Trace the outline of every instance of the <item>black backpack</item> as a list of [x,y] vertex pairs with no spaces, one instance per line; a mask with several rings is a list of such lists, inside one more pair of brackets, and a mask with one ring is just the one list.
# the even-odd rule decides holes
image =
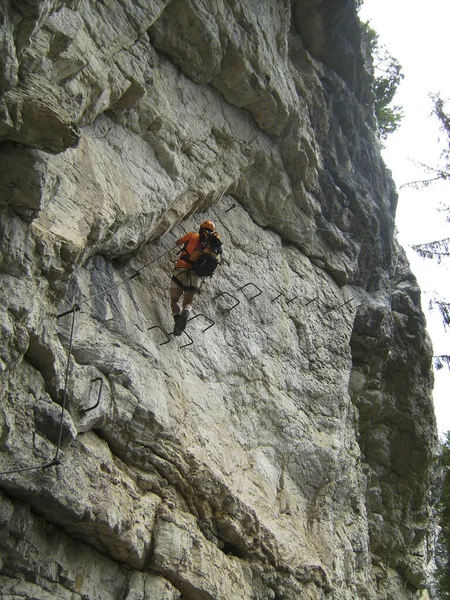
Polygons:
[[192,269],[195,273],[203,277],[212,276],[221,260],[222,248],[222,243],[219,234],[211,231],[202,245],[201,249],[194,250],[189,257],[189,261]]

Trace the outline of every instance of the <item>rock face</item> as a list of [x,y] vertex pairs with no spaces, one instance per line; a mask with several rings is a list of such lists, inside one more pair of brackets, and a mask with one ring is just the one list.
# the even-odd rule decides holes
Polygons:
[[[0,598],[111,600],[404,600],[426,596],[426,569],[429,560],[436,432],[431,396],[431,350],[420,305],[420,293],[394,232],[396,193],[375,136],[370,82],[354,0],[5,0],[1,1],[0,150],[1,407],[0,412]],[[215,220],[224,243],[226,263],[203,285],[185,334],[173,338],[168,293],[175,240],[207,217]]]

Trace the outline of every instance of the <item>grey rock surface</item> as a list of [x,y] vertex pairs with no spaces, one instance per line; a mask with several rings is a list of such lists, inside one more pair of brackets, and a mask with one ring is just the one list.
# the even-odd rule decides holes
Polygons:
[[[353,0],[182,0],[3,0],[0,4],[0,378],[0,599],[114,600],[427,600],[427,567],[432,558],[437,439],[432,400],[432,351],[420,305],[420,290],[395,235],[396,192],[376,138],[370,73]],[[226,262],[204,284],[184,336],[173,338],[169,290],[175,240],[206,218],[213,218],[224,243]]]

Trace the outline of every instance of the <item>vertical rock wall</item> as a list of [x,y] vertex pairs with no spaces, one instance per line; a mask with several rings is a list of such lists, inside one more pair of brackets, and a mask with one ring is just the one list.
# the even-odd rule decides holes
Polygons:
[[[420,291],[394,235],[396,191],[381,158],[374,128],[370,76],[364,60],[359,24],[353,0],[13,0],[2,0],[1,10],[0,141],[0,341],[0,598],[119,600],[425,599],[437,432],[431,399],[431,350],[420,305]],[[226,263],[203,285],[185,335],[174,339],[168,300],[174,241],[206,217],[214,219],[224,242]]]

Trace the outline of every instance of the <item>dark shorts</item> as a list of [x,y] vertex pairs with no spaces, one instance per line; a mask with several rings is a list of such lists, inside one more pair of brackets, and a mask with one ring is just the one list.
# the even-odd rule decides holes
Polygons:
[[202,278],[190,269],[182,268],[175,268],[172,273],[172,279],[171,288],[181,288],[187,291],[197,291],[200,287],[202,282]]

